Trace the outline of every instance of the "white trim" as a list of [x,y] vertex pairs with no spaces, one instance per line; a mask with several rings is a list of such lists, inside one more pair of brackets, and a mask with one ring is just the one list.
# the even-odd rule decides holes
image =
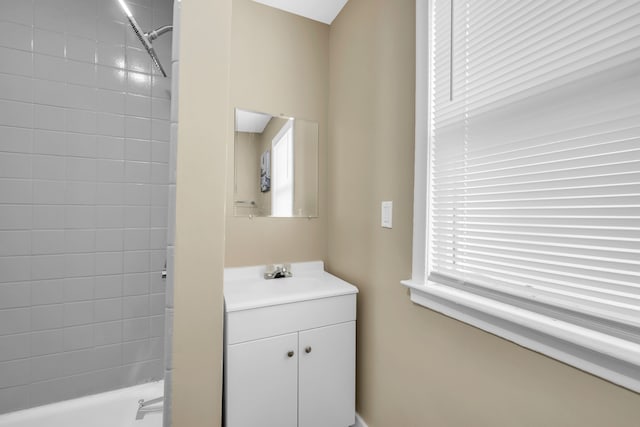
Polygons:
[[272,146],[276,144],[275,143],[279,142],[288,131],[293,129],[293,120],[289,118],[278,132],[272,139]]
[[[416,88],[415,107],[416,111],[415,130],[414,194],[412,280],[426,281],[427,215],[427,191],[429,183],[429,158],[428,153],[431,116],[429,107],[431,92],[430,74],[431,66],[429,35],[430,28],[428,24],[430,15],[430,0],[416,0]],[[425,116],[428,120],[417,120]]]
[[413,302],[573,366],[640,393],[640,345],[537,313],[444,285],[427,281],[427,262],[429,201],[427,191],[429,187],[429,139],[431,122],[430,111],[430,78],[431,73],[429,20],[432,0],[416,0],[416,106],[413,251],[412,279],[401,283],[410,289],[410,295]]
[[271,144],[271,157],[270,161],[272,166],[276,163],[276,158],[280,159],[278,162],[282,161],[280,156],[276,156],[276,147],[282,144],[283,139],[288,135],[287,162],[288,175],[290,179],[290,190],[286,192],[290,194],[291,209],[286,215],[282,213],[280,207],[277,202],[278,198],[282,196],[282,189],[277,187],[280,181],[281,173],[281,169],[275,167],[271,167],[271,207],[272,215],[292,217],[293,213],[294,199],[295,192],[294,183],[294,170],[293,166],[294,152],[294,120],[290,118],[286,122],[278,132],[272,139]]
[[[619,339],[536,313],[433,282],[423,284],[410,280],[400,282],[410,289],[411,298],[413,302],[543,354],[603,378],[621,386],[640,393],[640,345]],[[614,352],[610,346],[619,347]]]
[[356,423],[352,426],[350,427],[368,427],[364,420],[362,418],[357,412],[355,415]]

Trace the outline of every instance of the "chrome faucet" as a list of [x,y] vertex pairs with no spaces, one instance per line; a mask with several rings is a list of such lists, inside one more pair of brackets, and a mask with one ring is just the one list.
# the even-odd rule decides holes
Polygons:
[[291,264],[279,264],[277,265],[271,265],[267,266],[267,270],[264,274],[264,278],[268,280],[270,279],[274,279],[292,277],[293,275],[291,271]]
[[[159,397],[146,401],[142,399],[138,401],[138,409],[136,413],[136,420],[142,420],[147,413],[158,412],[163,411],[163,397]],[[160,403],[158,406],[154,404]],[[150,406],[154,405],[156,406]]]

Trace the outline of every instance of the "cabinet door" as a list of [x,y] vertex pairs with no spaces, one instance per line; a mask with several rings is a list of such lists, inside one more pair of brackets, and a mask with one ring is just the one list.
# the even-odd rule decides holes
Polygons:
[[226,427],[297,427],[297,405],[298,333],[280,336],[227,346],[225,389]]
[[299,341],[299,427],[346,427],[355,423],[355,321],[341,324],[300,332]]

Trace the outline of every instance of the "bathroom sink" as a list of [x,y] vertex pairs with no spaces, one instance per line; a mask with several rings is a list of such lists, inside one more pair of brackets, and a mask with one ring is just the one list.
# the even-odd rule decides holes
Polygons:
[[264,279],[265,266],[230,268],[225,268],[224,283],[225,315],[225,335],[228,344],[240,343],[255,339],[283,334],[290,332],[315,328],[356,320],[356,295],[358,291],[356,287],[324,271],[324,264],[320,262],[292,263],[291,270],[293,277],[273,279]]
[[324,264],[320,262],[309,262],[305,263],[295,263],[290,267],[294,277],[274,279],[264,279],[265,266],[231,268],[225,269],[224,293],[227,312],[252,309],[263,307],[351,294],[355,294],[359,291],[352,285],[324,271]]

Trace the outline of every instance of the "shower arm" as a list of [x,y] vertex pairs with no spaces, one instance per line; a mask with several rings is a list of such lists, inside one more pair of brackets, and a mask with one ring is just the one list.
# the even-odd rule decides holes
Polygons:
[[173,30],[173,26],[169,25],[167,25],[156,29],[156,30],[146,33],[145,36],[147,36],[150,42],[155,40],[162,35],[168,32]]
[[134,32],[151,58],[157,69],[162,73],[163,77],[168,77],[160,62],[151,42],[163,34],[173,29],[173,26],[164,26],[148,33],[143,32],[127,5],[125,0],[118,0]]

